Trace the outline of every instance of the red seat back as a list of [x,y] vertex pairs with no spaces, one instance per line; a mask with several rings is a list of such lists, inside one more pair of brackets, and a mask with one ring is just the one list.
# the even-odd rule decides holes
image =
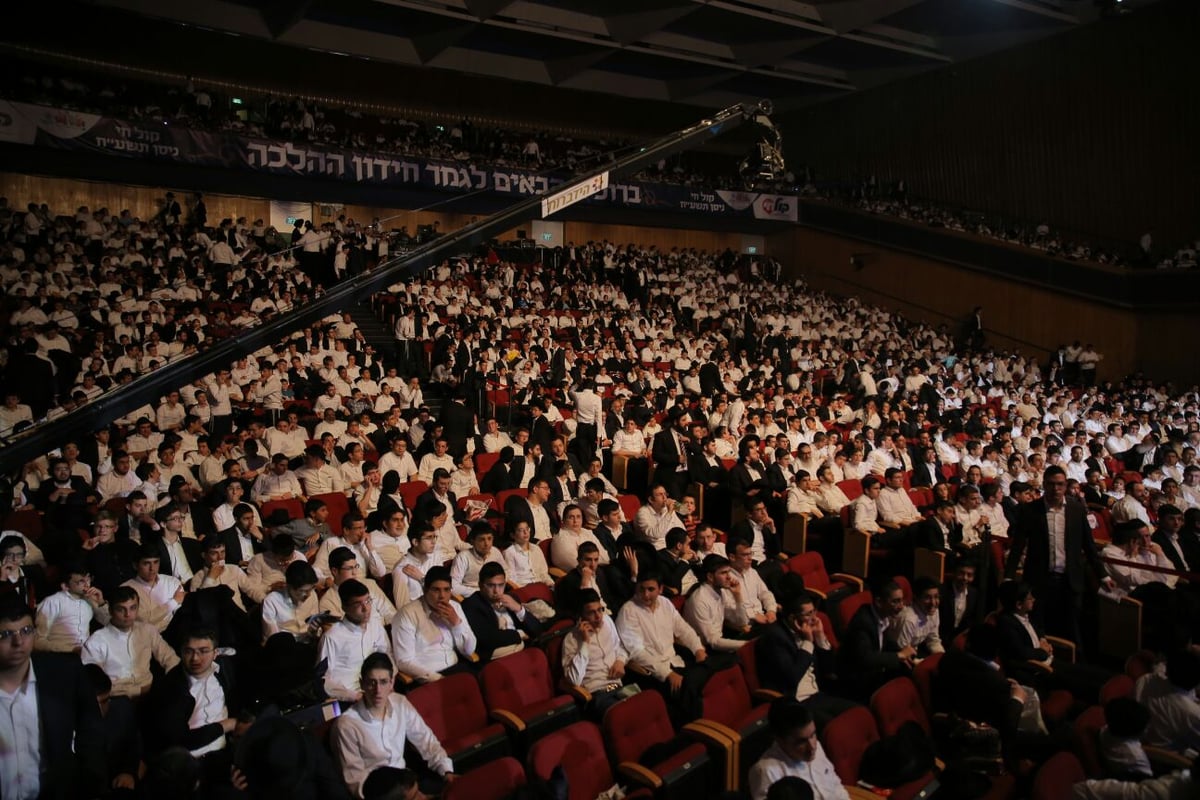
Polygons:
[[[35,543],[41,538],[44,530],[42,514],[34,508],[19,510],[15,510],[9,513],[4,519],[2,529],[7,531],[12,530],[20,532],[27,538]],[[123,505],[125,498],[120,498]],[[125,513],[123,507],[121,513]]]
[[400,483],[398,488],[406,507],[410,512],[415,509],[418,498],[429,489],[429,484],[420,480],[414,480]]
[[1032,800],[1061,800],[1072,796],[1073,787],[1077,783],[1086,779],[1086,774],[1078,758],[1070,752],[1064,751],[1057,754],[1044,763],[1035,776],[1032,792]]
[[745,684],[750,692],[755,692],[762,688],[757,673],[757,664],[755,644],[757,640],[751,640],[742,646],[736,653],[738,664],[743,673]]
[[1107,704],[1110,700],[1132,696],[1134,689],[1134,679],[1125,674],[1119,674],[1108,680],[1102,687],[1099,693],[1099,704],[1102,706]]
[[862,591],[844,597],[838,602],[834,610],[834,617],[835,627],[839,636],[843,635],[850,621],[859,608],[872,602],[873,596],[869,591]]
[[491,468],[496,464],[499,459],[499,453],[477,452],[474,455],[474,460],[475,470],[477,478],[487,475]]
[[913,679],[922,703],[927,715],[932,715],[934,712],[932,688],[943,653],[936,653],[925,658],[913,669]]
[[916,722],[928,735],[931,731],[930,724],[915,683],[909,677],[898,677],[886,683],[873,694],[870,700],[870,708],[877,722],[880,733],[884,736],[895,735],[906,722]]
[[547,657],[541,649],[528,648],[515,654],[490,662],[482,671],[479,677],[487,707],[491,709],[505,709],[518,714],[525,707],[551,699],[554,693]]
[[849,500],[853,501],[862,494],[862,483],[858,480],[845,480],[837,483],[837,485],[843,492]]
[[805,587],[816,590],[827,595],[831,588],[831,582],[821,555],[816,552],[807,552],[791,557],[784,565],[784,569],[788,572],[799,575],[803,578]]
[[327,493],[314,496],[310,498],[324,501],[328,510],[327,522],[334,535],[340,537],[342,533],[342,518],[350,509],[348,501],[345,495],[341,493]]
[[511,591],[512,596],[520,602],[524,604],[536,599],[546,602],[548,605],[553,606],[554,602],[553,594],[550,588],[543,583],[539,582],[535,582]]
[[504,757],[478,767],[460,776],[454,781],[447,784],[442,795],[443,800],[501,800],[510,796],[526,782],[525,772],[519,761],[510,757]]
[[436,736],[441,743],[450,742],[488,726],[488,715],[479,686],[474,676],[464,673],[449,675],[441,680],[425,684],[408,692],[406,696]]
[[827,724],[821,736],[825,751],[843,784],[848,785],[855,785],[859,778],[859,770],[863,754],[869,745],[880,739],[875,721],[870,712],[864,707],[855,707],[837,716]]
[[1153,651],[1145,650],[1140,650],[1132,655],[1126,660],[1124,670],[1127,675],[1135,681],[1143,675],[1153,671],[1158,658]]
[[275,510],[280,508],[285,509],[291,519],[300,519],[304,517],[304,510],[303,505],[299,499],[291,499],[289,500],[283,500],[269,501],[261,505],[259,509],[261,518],[265,522]]
[[577,722],[541,738],[530,747],[527,762],[530,777],[542,780],[547,780],[559,764],[564,768],[569,789],[567,800],[594,800],[599,794],[612,786],[614,778],[606,756],[600,728],[592,722]]
[[901,588],[905,605],[908,606],[912,604],[913,597],[911,584],[906,576],[901,575],[893,576],[894,582]]
[[[702,718],[714,720],[734,729],[739,728],[740,722],[751,709],[752,705],[749,689],[742,668],[735,666],[717,672],[710,677],[702,692]],[[741,650],[748,649],[744,645]]]
[[627,521],[632,522],[635,518],[641,506],[641,502],[635,495],[619,494],[617,498],[624,516]]
[[644,691],[610,707],[603,718],[602,727],[605,741],[613,763],[637,762],[645,751],[653,745],[671,740],[675,735],[662,695],[653,691]]

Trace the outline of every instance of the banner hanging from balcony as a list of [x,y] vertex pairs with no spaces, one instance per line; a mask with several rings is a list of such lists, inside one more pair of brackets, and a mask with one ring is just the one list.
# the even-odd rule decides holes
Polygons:
[[[509,167],[408,157],[346,149],[325,145],[252,138],[229,132],[208,132],[158,122],[128,122],[88,113],[0,100],[0,141],[109,156],[158,160],[190,166],[243,170],[318,180],[331,180],[462,193],[482,191],[502,195],[533,196],[569,182],[571,176],[545,174]],[[727,215],[796,222],[798,204],[796,197],[720,190],[699,190],[677,185],[610,181],[606,187],[581,202],[677,212]]]

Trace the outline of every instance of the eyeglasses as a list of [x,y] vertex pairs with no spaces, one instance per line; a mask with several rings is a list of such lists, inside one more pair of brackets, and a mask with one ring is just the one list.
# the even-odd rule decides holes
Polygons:
[[27,625],[17,629],[12,629],[0,630],[0,642],[4,642],[19,634],[23,638],[32,637],[36,632],[36,628],[32,625]]

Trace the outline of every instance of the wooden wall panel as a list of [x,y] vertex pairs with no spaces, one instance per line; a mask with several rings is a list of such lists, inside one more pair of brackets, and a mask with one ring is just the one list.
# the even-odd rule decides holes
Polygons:
[[[1083,300],[942,263],[806,229],[797,229],[792,277],[804,277],[813,288],[857,297],[884,307],[898,309],[908,317],[932,324],[960,325],[976,304],[984,306],[983,318],[990,342],[1042,358],[1058,346],[1078,339],[1092,342],[1104,356],[1099,375],[1117,377],[1127,374],[1138,361],[1138,318],[1134,313]],[[867,252],[860,270],[850,266],[850,256]]]
[[910,194],[1028,222],[1040,222],[1132,248],[1143,233],[1153,228],[1158,244],[1174,248],[1196,236],[1200,209],[1200,149],[1194,146],[1194,131],[1200,126],[1193,44],[1200,38],[1200,3],[1190,0],[1163,1],[1019,47],[944,68],[816,106],[784,118],[789,161],[813,165],[819,179],[834,180],[875,175],[884,183],[906,179]]
[[[159,212],[165,192],[172,190],[186,211],[190,191],[179,189],[157,188],[9,173],[0,173],[0,194],[8,198],[10,204],[23,209],[28,202],[47,203],[55,214],[73,214],[78,207],[86,204],[93,211],[104,206],[114,215],[127,208],[138,218],[147,219]],[[209,222],[215,223],[226,217],[246,216],[250,222],[259,217],[269,219],[269,201],[265,199],[206,193],[205,198]]]

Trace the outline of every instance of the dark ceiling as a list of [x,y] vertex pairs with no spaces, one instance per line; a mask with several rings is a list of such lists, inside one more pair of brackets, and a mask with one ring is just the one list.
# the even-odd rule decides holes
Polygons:
[[[797,108],[1050,36],[1093,21],[1100,12],[1094,0],[602,0],[200,0],[90,0],[92,8],[123,11],[295,47],[354,56],[379,62],[440,70],[688,107],[717,108],[767,96],[782,110]],[[1128,5],[1151,0],[1124,0]]]

